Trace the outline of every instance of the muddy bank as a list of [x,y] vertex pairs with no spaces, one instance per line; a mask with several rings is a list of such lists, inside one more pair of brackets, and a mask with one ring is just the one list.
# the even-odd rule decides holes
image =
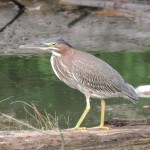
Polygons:
[[[149,29],[150,25],[150,9],[149,5],[144,5],[138,9],[139,7],[132,9],[125,10],[130,13],[134,17],[116,16],[108,16],[97,13],[96,14],[94,10],[90,11],[89,15],[72,26],[70,27],[67,25],[80,16],[83,11],[79,9],[74,11],[70,10],[65,10],[60,6],[58,7],[48,4],[41,7],[41,2],[31,6],[27,6],[22,16],[21,16],[10,25],[6,29],[0,33],[0,54],[23,54],[30,53],[28,54],[37,53],[41,52],[34,50],[22,50],[17,47],[22,44],[38,41],[44,40],[56,36],[63,37],[70,42],[73,46],[82,50],[89,51],[110,51],[133,50],[141,50],[150,48],[150,33]],[[0,3],[1,7],[0,12],[0,16],[1,20],[0,24],[0,28],[4,27],[18,12],[18,7],[12,3]]]
[[0,134],[0,149],[3,150],[7,149],[11,150],[15,149],[22,150],[31,150],[35,149],[46,150],[60,150],[58,149],[67,150],[76,150],[74,149],[83,150],[100,150],[98,149],[105,150],[109,150],[113,149],[118,150],[127,150],[134,149],[139,150],[143,149],[148,150],[150,147],[150,126],[142,126],[144,127],[138,126],[126,126],[128,127],[123,127],[115,129],[107,130],[92,130],[92,129],[80,131],[68,130],[63,130],[61,133],[62,135],[58,132],[54,130],[48,131],[44,133],[42,133],[35,131],[1,131]]

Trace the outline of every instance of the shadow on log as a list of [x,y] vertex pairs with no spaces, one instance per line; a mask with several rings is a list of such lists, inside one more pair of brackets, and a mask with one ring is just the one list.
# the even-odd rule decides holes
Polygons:
[[141,126],[127,126],[118,128],[114,128],[109,130],[99,130],[95,129],[81,130],[62,130],[61,133],[63,136],[63,141],[59,132],[58,132],[54,130],[46,131],[42,133],[37,131],[1,131],[0,134],[0,150],[15,150],[13,149],[22,150],[31,150],[35,149],[46,150],[57,150],[61,149],[68,150],[108,150],[112,149],[119,150],[127,150],[131,149],[142,150],[142,149],[146,150],[150,149],[150,125],[145,125]]

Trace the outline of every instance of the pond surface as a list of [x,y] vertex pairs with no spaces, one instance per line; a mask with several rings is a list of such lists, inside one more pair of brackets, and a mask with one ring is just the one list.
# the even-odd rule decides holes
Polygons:
[[[83,94],[78,91],[71,88],[66,85],[57,78],[54,73],[49,62],[50,54],[41,54],[43,55],[33,56],[20,57],[14,56],[0,56],[0,101],[10,97],[9,100],[0,103],[0,112],[7,114],[19,119],[33,123],[34,119],[28,115],[24,107],[29,111],[33,113],[32,109],[24,104],[16,101],[22,101],[30,104],[34,103],[37,107],[40,112],[44,114],[44,110],[49,114],[57,116],[60,128],[66,128],[75,126],[76,123],[83,111],[85,107],[85,98]],[[104,60],[117,70],[124,77],[126,81],[133,85],[135,87],[142,85],[150,84],[150,52],[112,52],[114,53],[106,52],[96,53],[94,55]],[[106,122],[115,119],[124,119],[133,120],[138,119],[142,120],[150,118],[150,108],[145,107],[150,105],[150,99],[141,98],[137,105],[132,104],[131,102],[122,98],[115,98],[107,100]],[[100,100],[92,99],[91,104],[91,111],[87,117],[84,122],[84,126],[95,126],[99,124],[100,112]],[[0,119],[0,124],[6,123],[5,119]]]

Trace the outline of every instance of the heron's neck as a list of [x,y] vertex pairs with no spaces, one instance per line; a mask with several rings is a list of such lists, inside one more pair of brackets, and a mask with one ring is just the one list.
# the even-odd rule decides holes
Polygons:
[[62,54],[56,51],[52,51],[52,56],[55,57],[60,57],[61,55]]

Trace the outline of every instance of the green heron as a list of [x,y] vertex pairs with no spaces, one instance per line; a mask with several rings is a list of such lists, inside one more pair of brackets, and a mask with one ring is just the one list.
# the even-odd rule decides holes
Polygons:
[[79,120],[74,128],[75,129],[85,129],[85,127],[80,127],[81,124],[88,113],[90,109],[90,97],[99,98],[101,99],[101,119],[100,124],[97,128],[107,129],[109,128],[104,126],[105,108],[105,99],[113,97],[122,97],[130,100],[134,103],[138,100],[138,96],[132,86],[125,82],[121,75],[109,65],[107,63],[100,59],[88,53],[81,51],[77,50],[74,48],[63,39],[61,38],[52,38],[43,42],[24,45],[20,47],[25,48],[39,49],[50,52],[52,53],[51,60],[51,64],[54,71],[57,77],[64,82],[69,86],[75,89],[77,89],[85,95],[86,99],[86,107],[84,111]]

